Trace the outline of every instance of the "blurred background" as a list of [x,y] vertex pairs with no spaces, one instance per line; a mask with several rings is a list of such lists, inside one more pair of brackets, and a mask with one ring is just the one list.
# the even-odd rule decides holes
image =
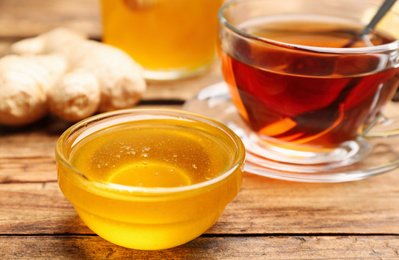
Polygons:
[[[0,0],[0,57],[6,54],[10,45],[14,42],[18,40],[37,35],[58,27],[66,27],[86,34],[92,39],[97,40],[101,40],[102,30],[101,23],[100,4],[100,0]],[[196,95],[200,89],[222,80],[219,64],[217,60],[208,72],[197,77],[177,81],[157,82],[149,82],[148,87],[142,98],[142,102],[146,102],[151,104],[156,101],[160,101],[165,100],[168,104],[172,102],[180,104]]]
[[0,36],[3,41],[7,39],[14,41],[22,37],[27,37],[34,36],[60,26],[66,27],[86,33],[93,38],[100,38],[101,34],[100,13],[100,6],[98,0],[10,0],[0,0]]

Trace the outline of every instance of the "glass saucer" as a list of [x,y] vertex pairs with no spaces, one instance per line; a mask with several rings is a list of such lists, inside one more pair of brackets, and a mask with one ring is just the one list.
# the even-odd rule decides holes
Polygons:
[[[225,124],[235,132],[242,139],[247,151],[246,158],[245,171],[251,173],[272,178],[292,181],[307,182],[322,182],[326,183],[354,181],[363,179],[395,169],[399,166],[399,135],[395,135],[387,137],[375,136],[365,136],[355,141],[355,146],[354,151],[364,151],[360,153],[353,152],[349,159],[327,163],[324,162],[308,164],[299,161],[292,163],[284,162],[277,157],[273,157],[273,151],[268,147],[259,143],[259,139],[256,134],[252,132],[241,117],[230,99],[227,86],[224,82],[219,82],[202,90],[193,98],[184,104],[183,109],[184,110],[199,114],[213,119]],[[345,152],[347,148],[343,147],[342,149],[338,149],[338,153],[341,151]]]

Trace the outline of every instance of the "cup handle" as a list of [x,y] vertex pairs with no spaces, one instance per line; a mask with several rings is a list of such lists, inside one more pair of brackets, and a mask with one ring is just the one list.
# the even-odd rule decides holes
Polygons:
[[374,122],[371,124],[363,131],[362,136],[369,137],[387,137],[399,135],[399,117],[394,117],[390,118],[386,117],[382,114],[379,114]]

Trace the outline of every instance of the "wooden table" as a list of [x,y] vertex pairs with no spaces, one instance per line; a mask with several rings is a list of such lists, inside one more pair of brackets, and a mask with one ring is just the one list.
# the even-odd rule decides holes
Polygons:
[[[50,116],[31,126],[15,129],[0,126],[0,259],[157,259],[327,259],[399,259],[399,169],[361,181],[336,184],[312,184],[288,182],[270,179],[246,173],[244,177],[242,189],[236,199],[228,205],[224,213],[214,226],[203,235],[191,242],[176,248],[158,251],[140,251],[127,249],[111,244],[96,235],[84,225],[58,188],[54,154],[56,139],[70,125]],[[74,1],[50,0],[0,0],[0,55],[5,55],[9,44],[16,40],[43,32],[55,27],[64,26],[88,33],[92,38],[100,39],[101,31],[97,0]],[[218,63],[204,75],[193,79],[164,83],[151,83],[139,106],[159,106],[180,108],[184,101],[192,97],[202,88],[222,80]],[[392,105],[388,112],[399,115],[396,105]]]

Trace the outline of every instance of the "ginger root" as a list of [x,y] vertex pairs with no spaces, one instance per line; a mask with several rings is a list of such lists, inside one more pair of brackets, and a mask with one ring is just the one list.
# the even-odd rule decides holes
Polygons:
[[100,91],[97,79],[93,74],[81,72],[70,72],[61,77],[61,78],[57,83],[48,93],[48,103],[50,111],[65,120],[71,122],[78,121],[93,114],[98,111],[98,109],[100,102]]
[[[8,125],[22,125],[30,123],[45,115],[47,110],[65,120],[73,122],[78,121],[95,113],[130,107],[138,103],[147,86],[142,75],[142,68],[124,52],[114,47],[90,40],[82,35],[67,29],[59,28],[33,38],[25,39],[11,45],[11,51],[14,55],[7,56],[0,59],[0,123]],[[25,75],[16,77],[8,76],[17,72],[1,72],[3,67],[5,71],[11,70],[6,61],[11,57],[27,63],[25,70],[19,64],[12,68],[20,67],[19,73]],[[16,93],[11,86],[13,81],[21,85],[19,77],[24,78],[28,76],[32,78],[29,83],[25,82],[23,86],[25,95]],[[42,60],[47,56],[62,60],[66,64],[62,70],[61,61],[54,62]],[[11,100],[13,105],[9,105],[5,109],[3,100]],[[51,79],[47,74],[55,76],[56,80]],[[11,114],[18,114],[18,118],[9,116]],[[6,87],[12,95],[3,91]],[[38,63],[35,66],[29,63]],[[37,66],[36,70],[30,69]],[[7,97],[3,97],[6,93]]]
[[54,85],[60,76],[66,71],[67,65],[65,59],[58,55],[26,56],[8,55],[0,59],[0,124],[15,126],[25,125],[33,122],[39,119],[48,113],[47,98],[47,93]]

